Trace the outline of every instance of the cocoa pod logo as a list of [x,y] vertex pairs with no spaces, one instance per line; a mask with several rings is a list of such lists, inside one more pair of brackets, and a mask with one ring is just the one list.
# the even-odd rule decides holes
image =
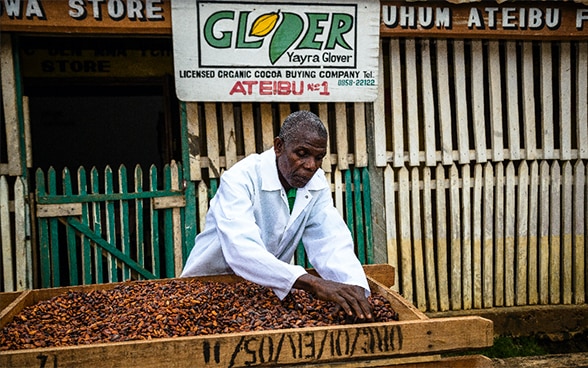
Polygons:
[[[300,36],[303,30],[304,23],[301,17],[294,13],[282,13],[279,11],[261,15],[255,20],[251,28],[250,36],[264,37],[268,35],[275,29],[269,44],[269,56],[271,64],[275,64],[294,43]],[[277,24],[281,14],[281,22]]]

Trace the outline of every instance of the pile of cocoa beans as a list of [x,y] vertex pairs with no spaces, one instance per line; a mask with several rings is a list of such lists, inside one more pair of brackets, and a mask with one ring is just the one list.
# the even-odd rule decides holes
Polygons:
[[[26,349],[172,337],[189,336],[334,325],[361,322],[348,319],[336,304],[315,299],[312,295],[300,290],[294,290],[283,300],[279,300],[270,289],[245,281],[234,283],[211,282],[194,279],[171,279],[167,280],[131,282],[122,283],[111,289],[85,292],[71,291],[27,307],[0,331],[0,350]],[[398,320],[398,315],[382,295],[373,293],[368,299],[373,308],[375,322],[386,322]]]

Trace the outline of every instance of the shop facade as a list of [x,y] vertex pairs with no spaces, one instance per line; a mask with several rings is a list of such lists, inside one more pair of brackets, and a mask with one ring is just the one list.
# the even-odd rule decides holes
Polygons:
[[[0,5],[3,119],[0,152],[3,291],[144,278],[176,277],[201,225],[207,204],[223,172],[244,156],[270,148],[283,118],[296,109],[308,109],[318,114],[330,129],[329,153],[323,167],[332,183],[334,201],[354,234],[362,263],[391,263],[397,271],[395,289],[420,309],[428,312],[544,304],[585,304],[587,253],[584,237],[588,216],[585,161],[588,157],[588,6],[575,2],[488,2],[455,4],[447,2],[379,2],[380,18],[378,92],[374,101],[183,101],[177,97],[170,2],[164,0],[76,2],[34,0]],[[295,260],[304,264],[304,253]]]

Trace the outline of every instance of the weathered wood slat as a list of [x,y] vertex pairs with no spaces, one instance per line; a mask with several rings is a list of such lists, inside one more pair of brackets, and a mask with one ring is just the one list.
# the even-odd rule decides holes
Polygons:
[[471,174],[470,165],[463,165],[461,168],[461,176],[462,188],[461,192],[462,212],[461,252],[462,256],[462,306],[463,309],[471,309],[473,305],[472,270],[472,213],[471,209],[472,204],[471,199]]
[[572,165],[570,161],[564,161],[562,169],[561,194],[561,232],[561,267],[562,273],[561,277],[562,299],[562,304],[571,304],[573,292],[573,270],[574,264],[572,246],[572,203],[573,186]]
[[[379,52],[378,75],[378,90],[376,98],[372,104],[373,108],[373,137],[370,137],[373,144],[374,154],[374,165],[377,167],[387,167],[386,144],[386,131],[385,104],[384,69],[383,52]],[[380,50],[382,50],[382,40],[380,40]]]
[[516,227],[517,231],[516,252],[517,257],[515,285],[516,289],[515,300],[515,305],[523,305],[527,304],[528,288],[528,236],[527,232],[528,228],[528,206],[529,190],[528,185],[529,181],[528,168],[526,161],[522,161],[519,167],[518,174],[517,203],[517,220]]
[[[115,205],[114,201],[105,201],[105,214],[106,236],[107,242],[118,249],[118,245],[116,237],[116,226]],[[107,262],[108,268],[107,272],[108,282],[115,282],[119,281],[117,263],[115,257],[110,254],[107,257]],[[110,194],[114,193],[114,183],[112,169],[108,166],[105,171],[105,193]]]
[[539,292],[538,288],[539,280],[539,263],[538,258],[539,254],[538,243],[538,227],[539,209],[541,203],[539,199],[539,166],[537,161],[532,161],[530,165],[529,176],[529,190],[528,201],[529,205],[528,230],[528,264],[529,268],[528,281],[528,302],[531,306],[537,304],[539,300]]
[[17,93],[17,82],[13,57],[12,34],[4,32],[0,37],[0,62],[2,73],[0,73],[1,87],[2,89],[0,94],[4,103],[3,108],[8,160],[8,170],[7,174],[14,176],[22,175],[23,169],[20,155],[21,151],[21,144],[19,124],[18,104],[19,104]]
[[260,103],[261,115],[261,119],[262,141],[262,147],[264,151],[268,149],[273,146],[273,141],[275,137],[273,126],[273,120],[272,105],[269,103]]
[[515,229],[516,225],[515,221],[516,217],[515,207],[516,203],[515,172],[513,163],[509,162],[506,167],[505,178],[505,209],[504,213],[505,221],[504,262],[504,269],[505,295],[504,306],[513,306],[515,302],[515,286],[513,281],[515,280]]
[[450,264],[451,308],[453,310],[461,309],[462,305],[462,289],[461,285],[462,279],[462,271],[461,226],[461,221],[462,215],[459,191],[460,183],[458,171],[456,165],[452,165],[449,169],[449,193],[450,221]]
[[354,161],[355,167],[367,167],[368,165],[367,145],[366,124],[366,120],[365,103],[354,103],[354,121],[353,125],[354,129]]
[[539,202],[541,205],[539,208],[539,226],[538,230],[539,248],[539,304],[549,304],[549,293],[550,287],[549,283],[550,279],[549,274],[549,255],[550,251],[549,246],[549,211],[551,204],[551,198],[549,194],[550,187],[549,166],[547,162],[543,161],[540,165],[539,198]]
[[446,202],[446,179],[444,167],[441,165],[437,165],[435,176],[436,180],[436,193],[435,204],[437,216],[437,221],[436,225],[437,231],[437,265],[439,297],[439,307],[440,311],[445,311],[449,310],[449,285],[447,255],[447,227],[446,222],[447,216],[451,216],[451,213],[447,211]]
[[349,163],[347,155],[349,151],[348,143],[347,130],[347,118],[346,103],[335,103],[335,113],[336,119],[335,123],[336,129],[336,140],[337,156],[338,160],[337,164],[340,170],[347,170],[349,167]]
[[15,291],[13,272],[12,239],[11,230],[9,219],[10,219],[10,211],[8,197],[9,190],[8,187],[8,183],[5,176],[1,175],[0,178],[0,236],[2,251],[2,267],[4,287],[5,291]]
[[551,159],[555,158],[554,146],[554,142],[553,89],[552,85],[553,81],[552,62],[552,46],[551,42],[541,42],[541,58],[540,63],[541,81],[540,79],[541,95],[540,105],[541,107],[541,130],[543,159]]
[[190,180],[196,181],[201,180],[201,161],[200,142],[201,138],[200,125],[199,107],[198,103],[192,102],[185,102],[185,109],[187,126],[189,149]]
[[535,116],[535,100],[534,93],[535,83],[534,70],[533,43],[530,41],[524,41],[522,44],[522,80],[523,121],[524,129],[524,138],[525,156],[527,160],[532,160],[538,158],[537,152],[536,151],[537,147],[535,135],[537,126]]
[[550,187],[550,201],[549,214],[550,218],[549,227],[549,281],[550,303],[556,304],[561,303],[561,295],[562,291],[560,286],[561,274],[561,206],[560,200],[561,192],[561,176],[560,167],[557,161],[553,161],[550,172],[551,176]]
[[419,114],[419,107],[420,103],[418,100],[417,71],[419,68],[417,61],[416,48],[416,39],[405,39],[405,70],[406,74],[405,85],[406,113],[406,126],[405,131],[407,132],[408,144],[408,164],[411,166],[419,166],[419,138],[420,133]]
[[[119,213],[120,235],[120,246],[122,253],[128,256],[130,255],[130,236],[129,219],[128,200],[118,201]],[[126,167],[121,165],[118,171],[118,183],[119,191],[124,197],[128,192],[128,177]],[[122,272],[122,280],[126,280],[130,279],[130,270],[127,265],[121,264]]]
[[390,44],[389,56],[390,68],[390,96],[392,127],[391,131],[392,143],[392,163],[393,167],[401,167],[404,163],[404,145],[403,106],[403,95],[402,72],[402,61],[400,58],[400,41],[397,39],[391,39]]
[[428,311],[437,311],[438,309],[435,263],[435,242],[433,228],[434,228],[433,219],[433,199],[432,188],[431,169],[428,167],[423,167],[423,220],[424,263],[426,286],[426,296],[428,303]]
[[468,105],[466,89],[466,74],[468,71],[464,69],[465,63],[465,48],[463,40],[454,40],[453,45],[454,77],[455,109],[455,114],[456,118],[455,122],[457,135],[458,162],[463,164],[470,162],[469,128],[469,121],[467,107]]
[[494,195],[494,175],[492,163],[487,163],[484,165],[483,200],[483,206],[481,210],[483,211],[482,228],[482,257],[483,261],[482,268],[483,282],[482,286],[483,294],[483,304],[484,308],[489,308],[493,307],[494,303],[493,299],[494,295],[493,285],[494,275],[494,256],[493,231]]
[[571,61],[571,46],[569,42],[559,42],[560,54],[558,65],[559,71],[560,91],[570,91],[568,92],[559,93],[559,124],[560,146],[560,159],[565,160],[570,160],[572,157],[572,139],[571,135],[572,131],[572,94],[572,90]]
[[472,211],[472,253],[473,275],[473,307],[477,309],[482,308],[483,304],[483,294],[482,243],[482,208],[483,170],[481,164],[476,164],[474,167],[473,194]]
[[[508,115],[507,119],[508,137],[508,146],[511,160],[516,160],[521,159],[520,128],[519,109],[519,88],[517,82],[521,71],[518,67],[517,60],[517,44],[513,41],[507,41],[506,46],[506,63],[505,67],[506,71],[506,85],[507,103],[506,107]],[[496,101],[493,105],[500,102]]]
[[586,252],[585,236],[586,230],[585,226],[586,218],[586,205],[585,203],[587,186],[586,188],[586,171],[585,166],[582,160],[578,160],[574,165],[573,202],[573,214],[572,218],[573,224],[573,258],[574,262],[573,267],[573,283],[574,287],[573,302],[577,304],[585,303],[586,299],[586,293],[585,289],[586,281]]
[[[134,247],[137,261],[141,266],[145,267],[145,242],[144,235],[145,221],[143,209],[144,209],[144,205],[143,200],[137,199],[134,202],[135,220],[135,242]],[[135,192],[143,192],[143,172],[140,166],[136,165],[134,172],[134,184],[133,188]]]
[[344,218],[344,203],[343,199],[344,193],[344,185],[341,170],[337,167],[334,172],[335,192],[335,205],[338,210],[339,214]]
[[14,213],[15,235],[15,250],[16,268],[15,272],[16,278],[16,290],[23,290],[32,288],[33,284],[32,248],[28,224],[29,219],[28,208],[28,190],[25,180],[21,177],[16,179],[14,186],[14,203],[15,209]]
[[576,129],[578,153],[578,157],[583,159],[588,158],[588,93],[585,91],[588,91],[588,42],[579,42],[577,49],[577,58],[576,62],[577,66],[576,85]]
[[[102,225],[102,217],[101,204],[98,202],[93,202],[92,205],[92,227],[94,231],[97,235],[103,234]],[[105,282],[105,279],[102,267],[102,254],[101,250],[96,247],[94,249],[94,262],[93,262],[95,274],[95,279],[97,283]],[[98,172],[95,167],[91,169],[90,177],[91,193],[100,193],[100,181]]]
[[[503,139],[504,135],[503,128],[502,78],[502,74],[500,56],[500,46],[498,41],[490,41],[488,44],[488,75],[489,77],[482,75],[482,80],[488,80],[490,90],[489,101],[489,105],[491,124],[491,131],[488,132],[491,142],[491,157],[494,162],[502,161],[504,158],[504,144]],[[481,112],[481,123],[484,124],[483,113],[483,108]],[[477,97],[483,99],[484,95],[482,90],[481,96]],[[482,89],[484,84],[479,84]],[[484,141],[482,148],[486,146]],[[508,135],[512,133],[509,130]]]
[[[318,110],[318,115],[321,120],[325,126],[329,135],[329,136],[333,133],[329,131],[328,105],[324,103],[320,103],[318,107],[319,111]],[[333,164],[331,158],[331,149],[330,138],[327,142],[326,153],[325,158],[324,156],[322,168],[326,173],[330,173],[332,170],[332,166]]]
[[423,40],[421,44],[421,74],[422,96],[422,101],[418,106],[422,106],[424,141],[425,164],[428,166],[436,166],[436,149],[435,116],[435,106],[433,86],[433,72],[431,66],[431,46],[429,40]]
[[505,262],[505,189],[504,166],[502,162],[498,162],[494,169],[495,190],[494,199],[495,203],[494,208],[494,236],[495,240],[494,245],[494,305],[498,307],[504,306]]
[[[81,238],[81,255],[82,277],[82,284],[88,284],[92,282],[92,275],[91,246],[90,241],[87,237],[83,236]],[[85,168],[81,167],[77,171],[78,183],[78,194],[84,195],[88,193],[88,186]],[[91,221],[90,214],[91,204],[87,203],[82,203],[82,211],[80,221],[84,226],[90,227]]]
[[[399,281],[399,276],[398,272],[399,268],[398,257],[398,237],[396,229],[396,211],[388,211],[386,217],[386,239],[387,263],[394,267],[394,279]],[[384,198],[385,208],[396,208],[395,192],[395,180],[394,171],[391,166],[387,165],[384,171]],[[398,282],[396,282],[392,287],[392,289],[398,292],[399,291]]]
[[441,140],[441,162],[445,165],[450,165],[453,161],[452,120],[452,105],[450,102],[449,67],[448,54],[448,40],[437,40],[437,74],[438,94],[437,92],[440,128]]
[[225,163],[225,169],[228,169],[234,165],[237,161],[237,145],[235,127],[234,111],[232,103],[222,103],[222,118],[224,139]]
[[253,109],[253,104],[249,103],[242,103],[241,106],[241,119],[243,135],[244,152],[245,156],[249,156],[251,154],[256,153],[255,126],[254,116]]
[[[50,253],[51,277],[52,286],[61,286],[61,279],[59,251],[58,223],[57,219],[48,219],[49,228],[48,233],[48,241]],[[51,167],[48,172],[48,182],[47,180],[48,193],[53,195],[57,194],[56,171]]]
[[398,173],[398,203],[399,213],[404,215],[398,217],[400,241],[400,271],[402,283],[401,288],[402,295],[408,300],[414,304],[415,299],[413,286],[414,280],[413,275],[411,235],[410,210],[410,192],[409,173],[407,169],[403,167]]
[[[151,259],[153,266],[153,273],[155,277],[159,278],[163,277],[161,270],[160,234],[159,233],[159,217],[155,208],[152,202],[148,202],[149,210],[149,215],[151,228],[150,233],[151,248],[152,254]],[[158,190],[158,175],[156,167],[154,165],[150,167],[149,186],[150,190]]]
[[[481,40],[473,40],[471,43],[471,58],[475,61],[471,63],[471,74],[472,106],[473,128],[476,162],[483,163],[487,161],[486,148],[485,106],[484,93],[487,86],[485,82],[487,78],[484,72],[483,62],[476,62],[476,60],[484,60],[483,49]],[[498,82],[500,81],[500,74],[496,74],[491,78]],[[489,133],[493,136],[492,132]]]
[[411,221],[412,225],[411,229],[412,235],[412,257],[414,260],[414,284],[416,301],[415,306],[422,311],[426,311],[427,306],[426,295],[425,264],[423,254],[423,241],[422,237],[421,208],[420,204],[421,202],[420,189],[419,168],[414,166],[411,170],[410,186],[411,204]]
[[205,121],[207,142],[207,152],[209,175],[212,178],[216,178],[220,177],[221,170],[220,159],[220,154],[218,126],[216,111],[216,105],[213,103],[205,103],[204,106]]

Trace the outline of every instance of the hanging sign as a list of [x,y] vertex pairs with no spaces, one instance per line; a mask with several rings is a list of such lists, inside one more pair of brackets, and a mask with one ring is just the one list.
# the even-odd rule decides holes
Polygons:
[[178,98],[183,101],[330,101],[373,101],[377,94],[380,13],[378,0],[300,3],[295,1],[216,1],[172,0],[172,27],[176,86]]

